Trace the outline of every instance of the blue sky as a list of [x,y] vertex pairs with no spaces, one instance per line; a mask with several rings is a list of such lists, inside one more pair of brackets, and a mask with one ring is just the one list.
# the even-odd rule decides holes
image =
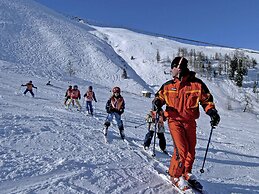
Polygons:
[[219,0],[215,1],[201,0],[196,1],[191,0],[117,0],[35,0],[59,12],[68,14],[114,26],[123,26],[140,30],[190,39],[196,40],[233,47],[254,49],[259,51],[259,0]]

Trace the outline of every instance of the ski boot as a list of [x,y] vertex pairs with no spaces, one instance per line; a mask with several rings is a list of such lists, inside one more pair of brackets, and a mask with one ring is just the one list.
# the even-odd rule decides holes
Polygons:
[[171,179],[172,183],[180,189],[180,190],[185,191],[191,190],[191,189],[188,183],[184,178],[182,175],[181,177],[177,178],[171,177]]
[[108,127],[110,126],[110,122],[106,121],[104,124],[103,133],[106,137],[107,135]]
[[190,173],[188,173],[184,176],[185,178],[185,179],[191,187],[194,187],[192,188],[199,190],[197,191],[202,191],[203,187],[199,181],[197,180],[196,176]]
[[125,136],[124,129],[123,125],[119,127],[120,135],[123,140],[125,139]]

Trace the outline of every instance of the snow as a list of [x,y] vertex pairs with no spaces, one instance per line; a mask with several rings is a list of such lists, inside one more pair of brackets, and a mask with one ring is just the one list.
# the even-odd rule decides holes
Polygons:
[[[145,122],[145,117],[150,108],[152,98],[142,97],[141,91],[149,91],[153,93],[171,76],[163,74],[164,70],[169,70],[168,64],[162,65],[156,63],[155,56],[158,48],[162,57],[175,55],[179,46],[191,48],[210,54],[217,52],[230,53],[232,49],[212,47],[199,47],[180,43],[170,40],[144,35],[123,29],[109,28],[103,28],[75,22],[31,0],[0,0],[0,91],[0,163],[0,193],[147,193],[177,193],[172,188],[158,173],[169,166],[170,158],[160,152],[157,145],[156,160],[153,160],[144,153],[141,147],[145,135],[147,131],[146,126],[135,127]],[[209,118],[201,109],[201,116],[198,121],[196,155],[193,171],[209,193],[259,193],[259,155],[258,151],[259,143],[259,133],[258,128],[259,116],[259,107],[255,96],[252,92],[252,82],[258,72],[258,68],[250,70],[245,80],[245,87],[241,90],[228,80],[216,78],[211,81],[202,78],[211,91],[215,99],[216,105],[221,117],[221,123],[213,132],[203,175],[199,171],[202,165],[210,131]],[[126,141],[122,141],[119,136],[117,127],[114,123],[108,130],[108,143],[105,143],[102,133],[103,124],[106,117],[105,104],[111,94],[110,90],[115,86],[120,86],[126,102],[126,109],[122,117],[125,127]],[[86,116],[84,106],[82,113],[75,110],[65,110],[63,104],[65,91],[69,84],[77,84],[82,94],[92,85],[98,101],[94,105],[95,117]],[[26,96],[21,95],[26,88],[19,86],[30,81],[39,88],[35,91],[35,99],[28,92]],[[243,105],[244,92],[250,95],[253,108],[250,112],[243,112]],[[166,129],[167,150],[172,154],[173,146],[169,131]],[[66,69],[69,59],[76,70],[75,76],[69,76]],[[121,79],[122,69],[126,67],[129,79]],[[232,110],[226,109],[230,99]],[[254,57],[259,61],[259,56],[255,54],[248,55]],[[45,85],[50,79],[52,86]],[[137,59],[131,60],[131,55]]]

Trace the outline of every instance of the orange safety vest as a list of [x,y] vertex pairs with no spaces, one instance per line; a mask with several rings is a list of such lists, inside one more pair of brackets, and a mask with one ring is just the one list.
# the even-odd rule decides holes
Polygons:
[[33,86],[33,84],[29,83],[27,83],[26,86],[27,86],[27,90],[32,90]]
[[68,89],[67,92],[67,97],[71,97],[72,93],[72,89]]
[[94,95],[93,91],[87,91],[86,94],[86,98],[85,96],[87,102],[88,101],[93,101],[94,100],[93,97],[93,93]]
[[190,71],[187,75],[183,77],[181,81],[177,78],[169,81],[162,85],[161,89],[157,93],[159,98],[163,104],[166,104],[165,116],[173,118],[176,120],[185,120],[185,121],[198,119],[200,114],[199,111],[199,102],[207,113],[208,109],[215,108],[213,101],[213,97],[210,93],[206,85],[199,79],[195,77],[195,72]]
[[71,98],[74,99],[78,99],[80,96],[80,91],[77,89],[72,89]]
[[111,97],[111,105],[113,109],[120,110],[124,108],[123,106],[124,102],[124,101],[123,97],[115,98],[116,97]]

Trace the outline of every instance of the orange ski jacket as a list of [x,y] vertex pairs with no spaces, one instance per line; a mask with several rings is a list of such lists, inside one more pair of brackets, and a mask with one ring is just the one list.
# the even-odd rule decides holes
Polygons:
[[77,89],[72,89],[71,98],[74,99],[81,99],[81,95],[79,90]]
[[38,88],[36,87],[31,83],[27,83],[25,84],[20,85],[22,86],[26,86],[27,88],[27,90],[32,91],[32,88]]
[[173,118],[176,120],[183,121],[194,120],[200,117],[199,107],[199,102],[203,108],[206,112],[210,109],[216,108],[213,102],[213,97],[209,91],[207,87],[203,82],[203,81],[195,77],[195,72],[189,70],[188,74],[183,77],[182,76],[182,80],[175,78],[163,84],[157,93],[155,98],[159,98],[163,105],[166,104],[165,116]]

